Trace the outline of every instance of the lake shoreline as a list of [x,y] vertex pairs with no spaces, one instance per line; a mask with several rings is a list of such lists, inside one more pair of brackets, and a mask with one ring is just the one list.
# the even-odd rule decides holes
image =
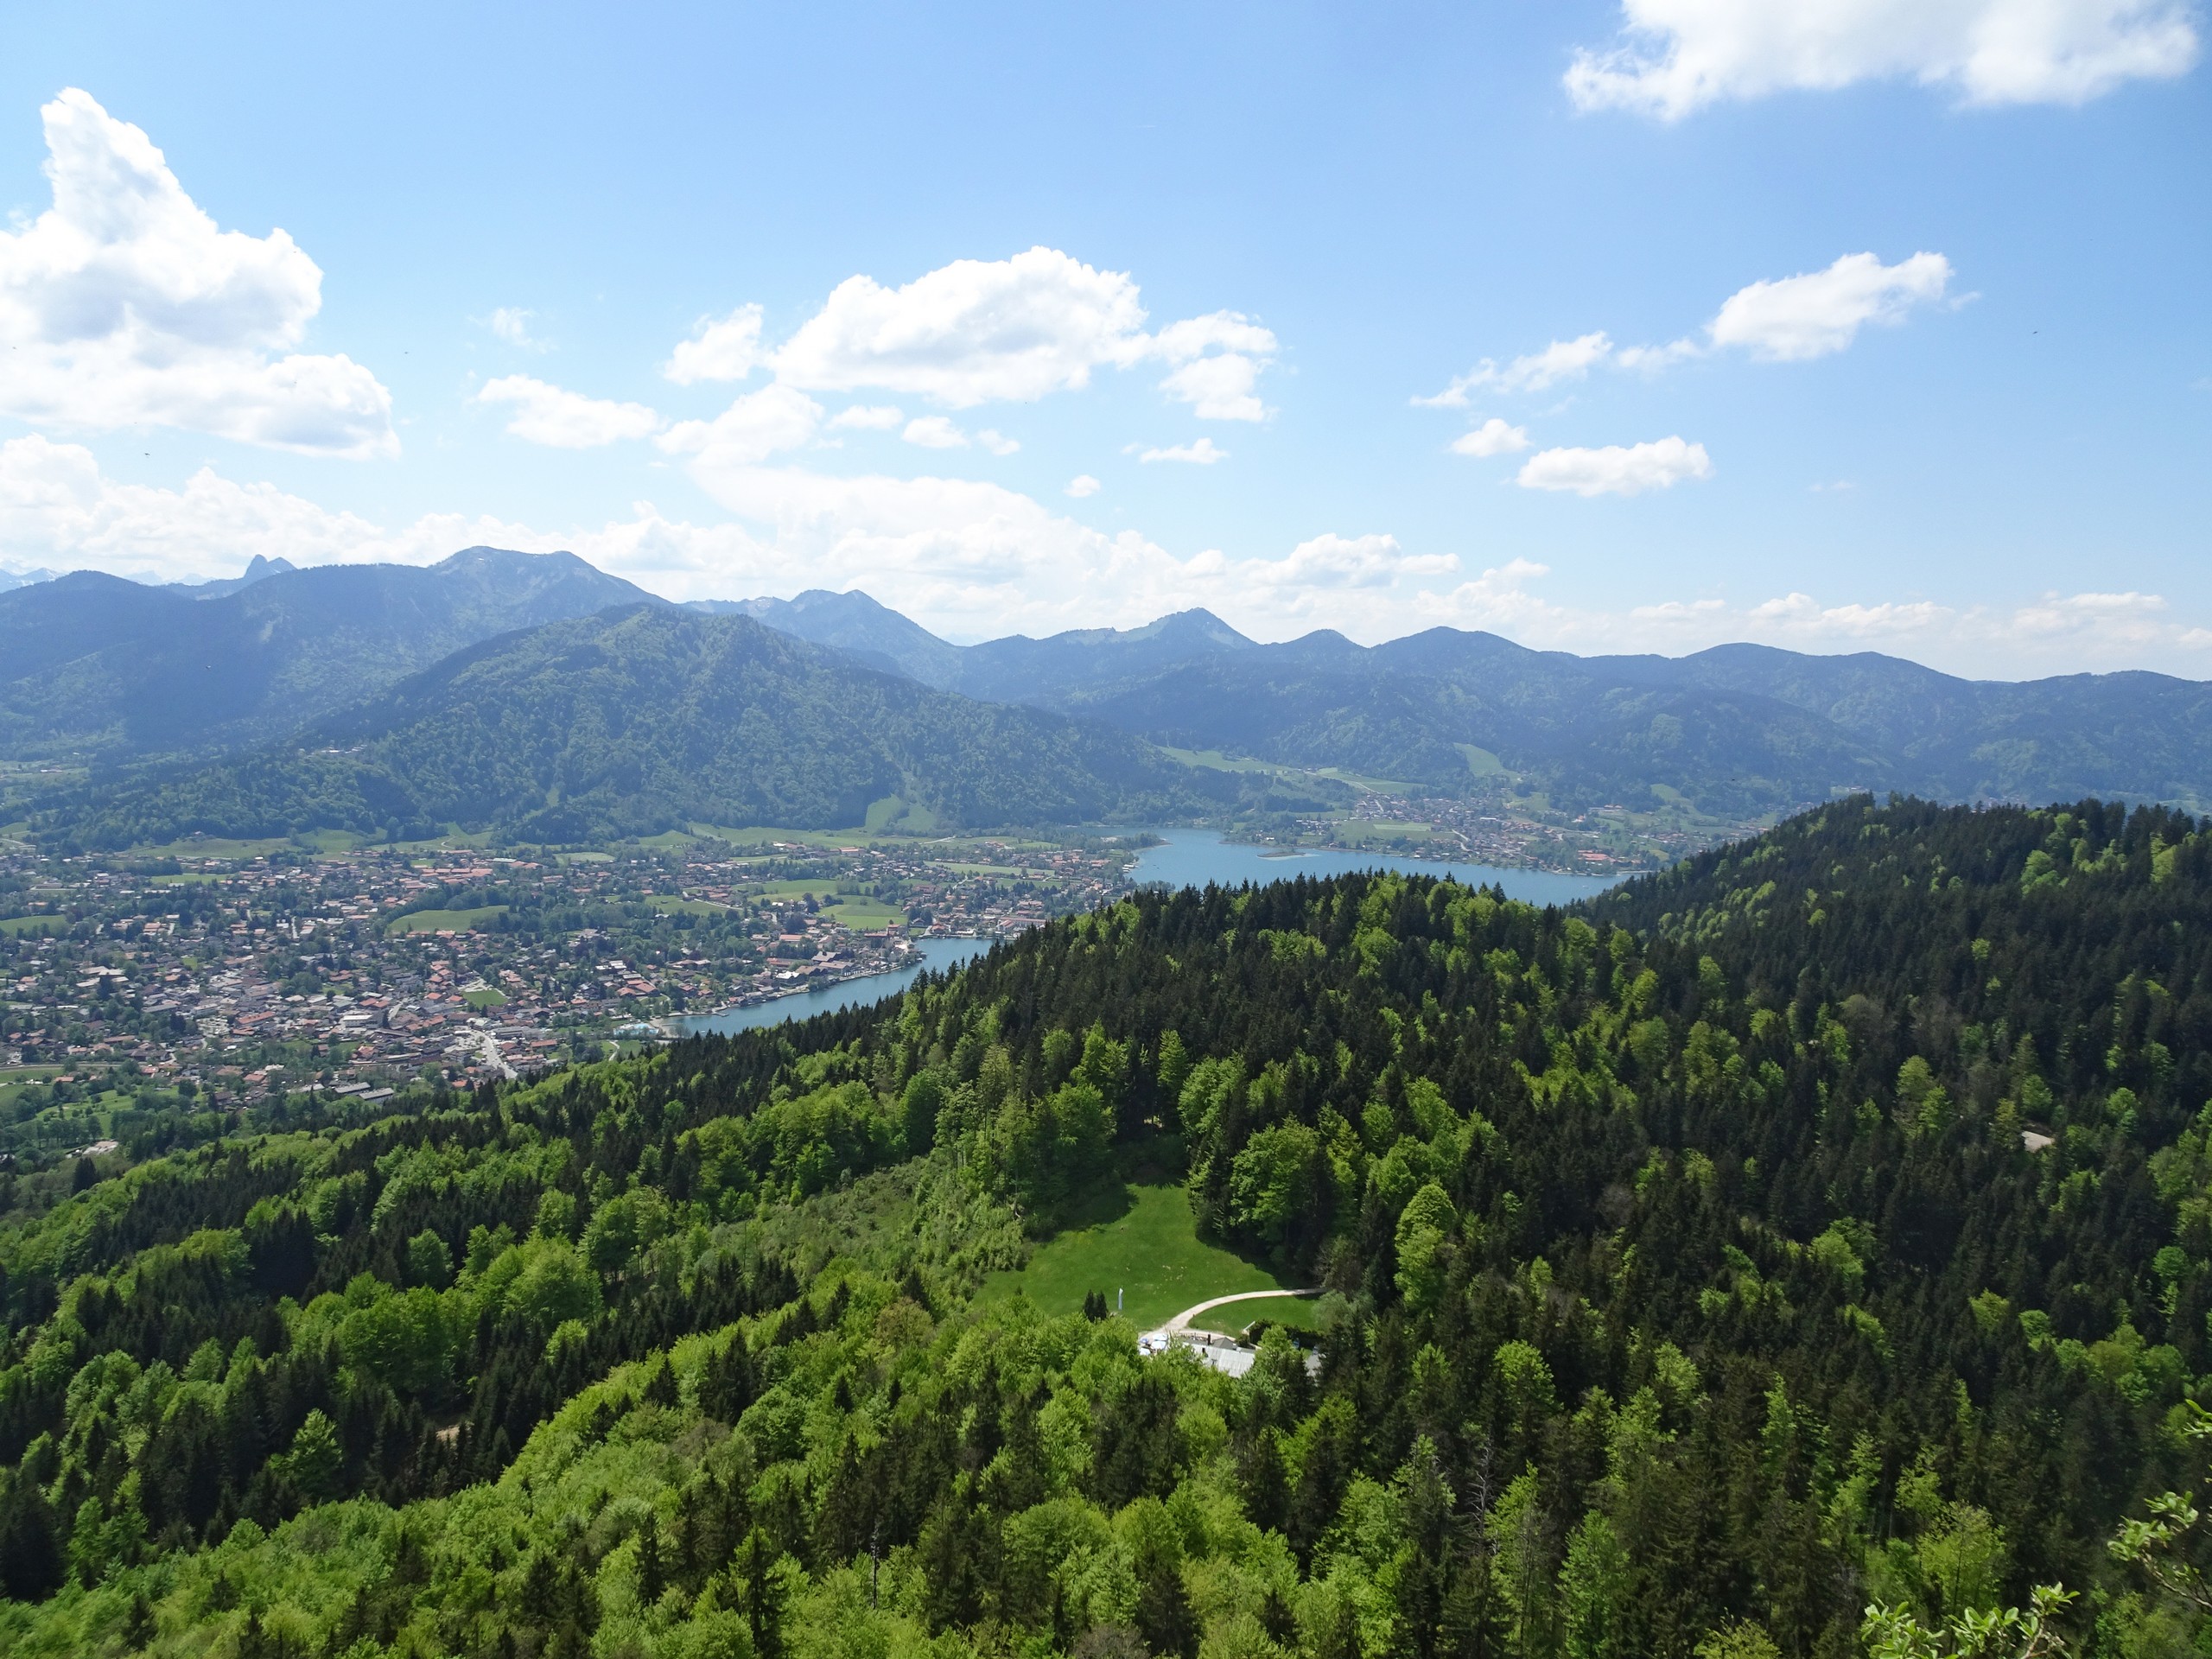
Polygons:
[[[1341,849],[1287,849],[1230,841],[1218,830],[1153,828],[1124,876],[1128,887],[1263,885],[1309,874],[1319,879],[1377,869],[1452,879],[1466,885],[1498,887],[1510,899],[1546,905],[1567,904],[1603,892],[1626,876],[1588,876],[1535,868],[1516,868]],[[920,960],[901,968],[822,980],[802,989],[700,1014],[665,1014],[650,1023],[670,1041],[702,1034],[730,1034],[880,1001],[903,993],[922,973],[948,971],[986,952],[1002,938],[1019,935],[923,936],[911,940]]]

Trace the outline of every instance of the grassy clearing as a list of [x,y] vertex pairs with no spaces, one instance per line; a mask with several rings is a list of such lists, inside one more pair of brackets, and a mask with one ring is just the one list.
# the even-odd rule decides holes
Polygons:
[[647,896],[645,902],[655,912],[664,914],[683,913],[696,916],[712,916],[726,913],[728,907],[707,900],[686,898],[674,895],[656,894]]
[[[789,899],[810,896],[823,903],[837,902],[840,896],[837,890],[838,878],[830,876],[814,880],[788,879],[760,883],[757,888],[748,887],[748,892],[755,892],[762,898]],[[849,894],[842,897],[848,901],[860,899],[860,896]]]
[[72,918],[66,915],[43,914],[0,918],[0,933],[18,937],[47,932],[66,932],[72,925]]
[[699,823],[691,826],[695,836],[719,840],[734,846],[771,847],[779,842],[789,846],[819,849],[874,845],[878,842],[893,843],[908,838],[892,835],[873,834],[861,828],[839,830],[803,830],[758,826],[728,827]]
[[418,911],[392,918],[386,930],[392,934],[443,931],[463,931],[472,930],[496,917],[505,914],[509,907],[501,904],[469,909],[436,909]]
[[849,899],[825,906],[823,912],[840,925],[854,931],[874,930],[894,925],[903,925],[906,917],[902,910],[873,899]]
[[1071,1227],[1039,1246],[1022,1269],[994,1273],[987,1280],[981,1296],[988,1301],[1024,1293],[1043,1311],[1053,1316],[1078,1312],[1088,1292],[1103,1291],[1111,1308],[1118,1291],[1127,1294],[1123,1312],[1143,1329],[1157,1325],[1190,1306],[1214,1296],[1249,1291],[1289,1289],[1268,1272],[1198,1237],[1186,1193],[1179,1185],[1126,1188],[1127,1209],[1085,1225]]
[[494,988],[486,987],[463,993],[463,998],[469,1007],[480,1009],[487,1009],[505,1005],[509,1001],[505,994]]
[[124,856],[131,858],[160,858],[240,860],[264,856],[272,852],[290,849],[295,844],[290,837],[243,839],[194,836],[163,844],[143,844],[129,849]]
[[929,808],[918,803],[910,803],[895,794],[873,802],[867,810],[864,828],[872,832],[902,830],[911,833],[925,833],[938,829],[938,818]]
[[1318,1330],[1319,1299],[1285,1296],[1230,1304],[1192,1319],[1192,1327],[1232,1335],[1241,1335],[1247,1327],[1261,1319],[1300,1330]]
[[1406,795],[1416,792],[1416,787],[1406,780],[1384,779],[1341,767],[1314,768],[1311,775],[1337,781],[1356,789],[1381,794]]
[[1250,758],[1228,756],[1217,749],[1198,750],[1164,747],[1161,752],[1185,766],[1209,770],[1231,772],[1276,774],[1286,769],[1274,764]]
[[1428,839],[1433,827],[1428,822],[1377,819],[1343,818],[1335,821],[1339,834],[1348,837],[1402,839]]
[[1190,767],[1228,772],[1261,774],[1281,778],[1319,777],[1329,779],[1357,788],[1386,793],[1406,793],[1408,786],[1403,781],[1380,779],[1340,767],[1306,768],[1270,762],[1249,757],[1230,757],[1217,750],[1194,750],[1166,747],[1161,752]]

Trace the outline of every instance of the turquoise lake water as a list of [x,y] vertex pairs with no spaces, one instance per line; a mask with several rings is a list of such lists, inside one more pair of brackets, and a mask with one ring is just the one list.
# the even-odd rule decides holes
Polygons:
[[[1382,868],[1452,878],[1467,885],[1497,886],[1510,898],[1538,904],[1564,905],[1603,891],[1617,880],[1335,850],[1312,850],[1281,856],[1257,846],[1225,842],[1217,832],[1192,830],[1154,830],[1162,843],[1141,851],[1132,879],[1140,883],[1241,885]],[[671,1023],[684,1035],[732,1033],[868,1004],[902,992],[924,971],[943,971],[988,951],[993,941],[977,938],[918,939],[918,958],[910,968],[859,977],[718,1013],[678,1017]]]

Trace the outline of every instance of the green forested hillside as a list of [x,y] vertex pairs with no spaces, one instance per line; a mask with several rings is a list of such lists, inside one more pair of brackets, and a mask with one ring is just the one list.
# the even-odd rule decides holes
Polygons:
[[1093,629],[953,647],[858,593],[754,603],[760,620],[800,636],[858,648],[924,682],[975,696],[1084,714],[1162,744],[1256,757],[1297,767],[1334,766],[1451,792],[1471,786],[1465,746],[1487,750],[1558,804],[1643,803],[1660,785],[1713,812],[1747,813],[1827,798],[1837,789],[1901,789],[1946,799],[2051,800],[2092,793],[2202,808],[2212,802],[2212,685],[2151,673],[2080,675],[2016,683],[1966,680],[1878,652],[1821,657],[1740,643],[1682,656],[1585,657],[1526,648],[1492,633],[1440,627],[1366,648],[1331,630],[1259,645],[1201,610],[1127,631]]
[[[441,1099],[369,1125],[182,1122],[101,1163],[0,1178],[10,1339],[0,1373],[0,1648],[10,1653],[866,1655],[1744,1656],[1854,1653],[1870,1604],[1933,1624],[2067,1585],[2066,1641],[2108,1656],[2197,1652],[2203,1617],[2107,1548],[2152,1496],[2202,1473],[2192,1405],[2212,1391],[2212,836],[2182,816],[2102,807],[1976,812],[1855,799],[1570,914],[1395,875],[1140,897],[1039,932],[882,1007]],[[1133,1327],[969,1298],[985,1274],[1136,1170],[1180,1172],[1201,1230],[1285,1276],[1328,1287],[1311,1364],[1278,1333],[1241,1380],[1138,1351]],[[2202,1544],[2191,1534],[2158,1559],[2171,1584]]]
[[0,752],[9,755],[80,755],[117,763],[157,754],[213,753],[289,734],[308,721],[374,694],[454,652],[501,632],[652,599],[646,593],[569,554],[533,555],[483,547],[467,549],[432,566],[330,565],[191,588],[158,588],[87,570],[0,596]]
[[894,796],[948,826],[1071,821],[1192,809],[1214,777],[1173,766],[1136,739],[1034,709],[978,703],[862,666],[738,616],[705,616],[663,607],[638,607],[505,635],[453,656],[378,698],[244,760],[90,791],[50,805],[35,823],[42,841],[112,848],[195,833],[260,836],[321,828],[435,834],[450,823],[558,841],[657,831],[695,822],[833,828],[861,824],[871,804]]

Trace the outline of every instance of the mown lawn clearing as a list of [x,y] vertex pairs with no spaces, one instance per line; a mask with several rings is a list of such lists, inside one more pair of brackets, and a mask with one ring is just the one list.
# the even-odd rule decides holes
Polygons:
[[1123,1313],[1143,1328],[1154,1327],[1184,1309],[1211,1297],[1249,1291],[1289,1289],[1268,1272],[1198,1237],[1186,1192],[1179,1185],[1128,1188],[1130,1206],[1124,1212],[1087,1226],[1069,1229],[1039,1246],[1024,1268],[990,1274],[981,1296],[989,1301],[1024,1292],[1043,1312],[1055,1316],[1080,1311],[1085,1295],[1094,1290],[1103,1293],[1110,1311],[1122,1293]]
[[496,917],[505,914],[509,906],[502,905],[466,909],[430,909],[413,912],[393,918],[386,930],[391,933],[447,931],[463,931],[471,930]]
[[1319,1299],[1281,1296],[1229,1304],[1192,1319],[1192,1328],[1240,1336],[1249,1325],[1262,1319],[1301,1330],[1318,1330]]

